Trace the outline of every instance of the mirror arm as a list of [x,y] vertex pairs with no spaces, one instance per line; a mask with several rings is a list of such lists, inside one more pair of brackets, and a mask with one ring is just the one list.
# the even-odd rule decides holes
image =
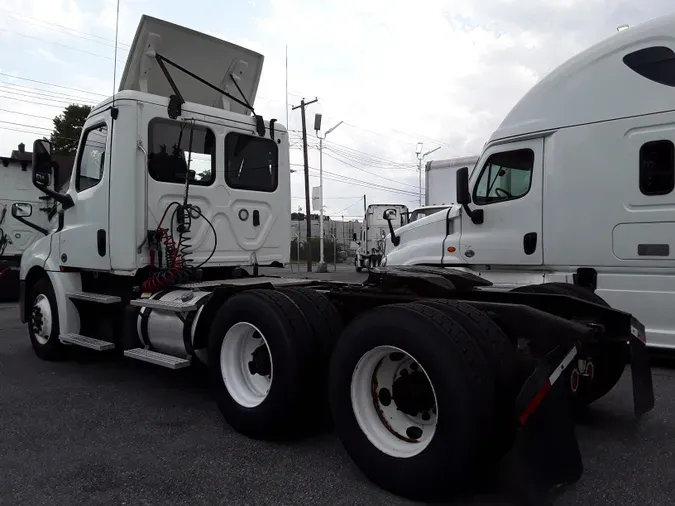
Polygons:
[[474,224],[482,224],[484,221],[484,213],[483,209],[471,210],[467,204],[462,204],[462,207]]
[[64,210],[70,208],[74,206],[74,202],[71,196],[67,194],[61,194],[44,186],[39,184],[34,184],[38,189],[61,204]]
[[387,221],[391,237],[391,240],[394,245],[394,246],[398,246],[400,243],[400,236],[397,236],[394,229],[390,219],[387,220]]
[[44,235],[48,235],[49,231],[35,224],[30,222],[23,217],[13,215],[13,216],[16,220],[37,231],[43,234]]

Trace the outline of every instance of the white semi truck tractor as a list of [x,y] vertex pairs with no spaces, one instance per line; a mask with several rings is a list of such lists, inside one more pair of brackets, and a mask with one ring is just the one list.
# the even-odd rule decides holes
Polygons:
[[[260,276],[258,266],[288,261],[291,213],[289,143],[285,127],[253,111],[263,58],[259,53],[145,15],[140,22],[117,94],[94,107],[84,126],[69,186],[60,194],[44,185],[44,174],[52,167],[51,146],[45,139],[34,142],[33,183],[58,203],[57,224],[24,252],[21,261],[21,317],[36,355],[46,361],[102,353],[173,369],[200,365],[209,371],[215,403],[231,428],[256,439],[297,437],[331,416],[338,435],[356,466],[373,482],[394,493],[421,500],[453,496],[474,476],[501,475],[521,503],[540,504],[550,488],[577,480],[582,472],[581,456],[569,414],[605,395],[617,382],[626,362],[631,364],[636,416],[653,409],[654,395],[642,324],[629,314],[588,299],[584,293],[546,294],[514,293],[473,274],[440,268],[373,268],[363,284]],[[612,362],[612,374],[587,365]]]
[[475,167],[468,165],[459,170],[454,204],[445,211],[396,230],[396,245],[388,238],[383,265],[425,265],[459,269],[520,291],[558,293],[585,288],[587,297],[635,314],[646,324],[648,343],[652,347],[675,348],[675,245],[675,113],[671,110],[675,95],[675,47],[672,36],[675,17],[667,16],[618,33],[567,61],[535,85],[512,109],[487,143]]

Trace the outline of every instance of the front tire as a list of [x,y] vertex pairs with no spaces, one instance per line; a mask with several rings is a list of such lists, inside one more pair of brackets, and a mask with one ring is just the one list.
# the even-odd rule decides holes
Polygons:
[[374,309],[353,321],[344,331],[333,353],[329,375],[329,397],[337,432],[346,450],[360,470],[373,482],[392,493],[417,500],[431,500],[455,491],[463,485],[484,453],[485,436],[491,432],[495,396],[494,383],[487,364],[478,347],[465,330],[442,312],[420,304],[398,304]]
[[28,289],[26,305],[28,313],[28,329],[30,341],[36,355],[41,359],[50,361],[63,359],[65,355],[65,346],[59,341],[60,331],[57,302],[53,288],[48,278],[41,278]]

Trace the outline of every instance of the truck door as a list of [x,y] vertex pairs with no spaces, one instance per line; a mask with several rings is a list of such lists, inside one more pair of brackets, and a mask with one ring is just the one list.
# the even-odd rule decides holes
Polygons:
[[460,242],[460,254],[469,264],[516,265],[541,265],[543,261],[542,217],[543,165],[543,138],[510,143],[487,148],[471,177],[472,199],[471,209],[483,209],[483,223],[477,224],[466,213],[462,212],[462,230]]
[[74,206],[64,211],[62,230],[57,234],[59,243],[58,253],[60,266],[97,270],[110,270],[108,221],[109,205],[110,159],[110,126],[106,112],[88,119],[84,127],[77,155],[72,182],[67,193],[73,198]]

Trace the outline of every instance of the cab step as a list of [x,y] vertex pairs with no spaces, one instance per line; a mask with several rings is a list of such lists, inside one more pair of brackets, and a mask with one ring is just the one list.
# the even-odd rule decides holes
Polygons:
[[117,296],[111,295],[102,294],[90,292],[70,292],[65,294],[71,299],[75,299],[103,304],[112,304],[121,302],[121,298]]
[[192,360],[180,358],[146,349],[142,348],[136,348],[124,351],[124,356],[143,361],[156,365],[162,366],[171,369],[181,369],[190,366]]
[[58,338],[62,343],[75,345],[99,351],[107,351],[115,348],[114,343],[109,342],[90,337],[72,333],[62,334]]
[[190,301],[182,302],[184,301],[165,301],[147,298],[143,298],[139,299],[130,300],[130,305],[152,309],[181,313],[194,311],[198,309],[196,302]]

